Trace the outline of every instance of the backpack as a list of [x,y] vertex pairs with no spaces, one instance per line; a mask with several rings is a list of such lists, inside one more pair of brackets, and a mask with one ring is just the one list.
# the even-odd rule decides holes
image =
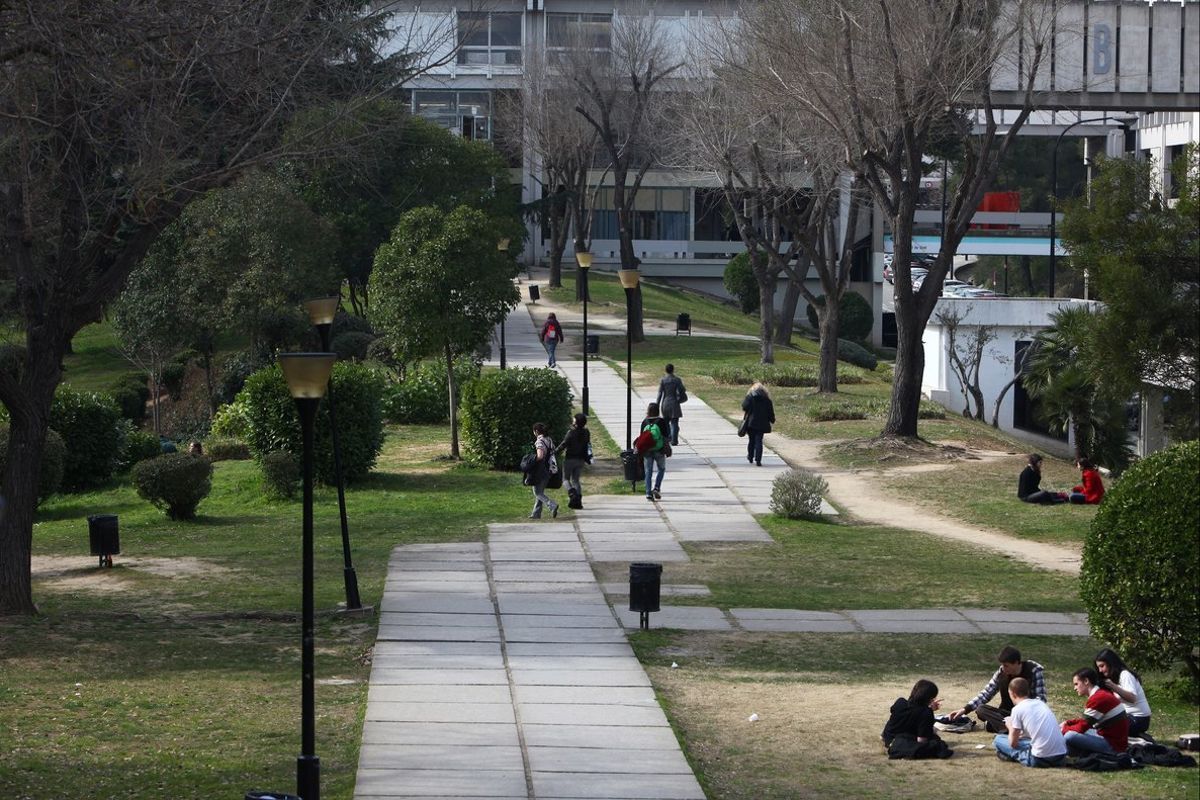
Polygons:
[[639,455],[643,455],[654,448],[655,440],[654,436],[648,425],[647,429],[643,430],[633,442],[633,448]]

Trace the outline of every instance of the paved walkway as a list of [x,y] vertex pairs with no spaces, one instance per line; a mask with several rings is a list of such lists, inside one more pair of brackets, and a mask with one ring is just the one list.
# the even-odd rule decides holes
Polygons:
[[[693,395],[686,406],[680,445],[669,462],[661,502],[647,502],[641,495],[585,496],[585,509],[567,520],[489,525],[488,543],[426,544],[397,547],[390,562],[374,656],[355,798],[432,798],[688,800],[704,798],[624,631],[637,628],[638,618],[619,601],[627,586],[597,584],[590,562],[687,561],[684,541],[771,542],[753,515],[766,512],[772,479],[788,466],[773,452],[764,452],[764,467],[750,466],[731,424]],[[666,606],[651,619],[654,626],[717,631],[980,633],[1087,635],[1083,615],[960,609],[817,611]],[[626,389],[621,376],[600,361],[590,362],[589,385],[593,415],[621,444],[625,437]],[[545,366],[545,357],[523,306],[506,320],[507,359],[512,366]],[[632,397],[634,425],[640,421],[656,387],[644,387]],[[580,391],[582,362],[564,361],[559,366]],[[663,596],[707,594],[705,586],[667,586]]]

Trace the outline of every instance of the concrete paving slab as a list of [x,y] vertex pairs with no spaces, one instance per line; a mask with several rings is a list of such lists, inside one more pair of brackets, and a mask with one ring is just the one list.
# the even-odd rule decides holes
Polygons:
[[531,769],[535,772],[612,773],[639,774],[692,774],[686,759],[679,750],[614,748],[610,749],[575,747],[529,747],[528,751]]
[[363,727],[363,745],[399,745],[403,744],[426,745],[438,745],[446,747],[494,746],[520,746],[516,724],[484,723],[439,723],[422,721],[410,722],[383,721],[367,719]]
[[514,709],[510,703],[488,703],[408,702],[376,702],[368,704],[366,718],[372,720],[398,722],[461,723],[490,723],[515,724]]
[[423,770],[359,769],[354,797],[360,798],[412,797],[433,798],[451,797],[470,798],[527,798],[527,788],[524,770]]
[[849,610],[844,613],[850,617],[861,622],[872,621],[904,620],[921,621],[963,621],[963,617],[956,609],[936,608],[929,609],[895,609],[873,610]]
[[605,687],[628,686],[651,686],[648,677],[640,666],[636,669],[617,669],[597,670],[516,668],[512,670],[513,683],[517,685],[551,685]]
[[464,770],[509,771],[524,770],[521,749],[516,746],[472,745],[449,748],[442,745],[424,744],[377,744],[362,748],[359,760],[359,769],[421,770]]
[[980,622],[976,625],[985,633],[1029,635],[1046,635],[1087,637],[1091,635],[1089,626],[1076,624],[1053,624],[990,622]]
[[584,705],[612,705],[657,707],[657,701],[651,687],[606,687],[603,692],[598,692],[595,687],[532,685],[518,685],[515,692],[515,700],[522,705],[530,703]]
[[632,647],[626,642],[616,643],[572,643],[550,642],[510,642],[506,648],[509,656],[603,656],[607,657],[633,655]]
[[587,800],[704,800],[705,796],[693,775],[632,775],[607,773],[602,776],[588,773],[536,772],[533,776],[534,791],[539,798],[546,797]]
[[591,615],[501,614],[501,622],[507,627],[511,625],[529,627],[535,626],[546,627],[581,628],[612,628],[617,623],[611,613]]
[[980,632],[980,628],[973,623],[964,620],[954,621],[926,620],[915,620],[864,620],[859,623],[864,632],[871,633],[924,633],[947,634],[972,634]]
[[381,602],[381,613],[398,612],[421,613],[425,612],[442,613],[479,613],[486,614],[494,611],[494,606],[489,596],[485,595],[457,597],[403,591],[405,592],[384,592]]
[[514,672],[518,670],[561,670],[572,671],[617,670],[621,671],[641,669],[641,663],[634,657],[599,657],[593,656],[583,657],[561,656],[512,656],[509,660],[509,666]]
[[464,687],[476,685],[508,686],[508,677],[506,671],[502,669],[489,670],[485,669],[468,670],[464,669],[412,669],[380,668],[376,667],[372,671],[370,681],[371,687],[391,685],[428,685],[432,684]]
[[729,611],[739,622],[751,619],[804,620],[816,620],[836,622],[847,622],[847,617],[839,612],[833,612],[787,609],[768,609],[734,608]]
[[[720,609],[705,607],[661,606],[661,611],[650,613],[650,628],[669,628],[687,630],[702,630],[725,631],[732,630],[732,627]],[[626,629],[635,630],[639,628],[639,614],[622,607],[614,609]]]
[[404,626],[467,627],[485,627],[489,625],[494,626],[496,621],[495,614],[449,613],[419,612],[399,612],[389,611],[386,618],[387,624]]
[[518,703],[522,724],[534,724],[568,726],[583,725],[608,726],[669,726],[661,708],[610,704],[528,703]]
[[[692,584],[665,584],[660,587],[661,597],[711,596],[711,591],[707,586]],[[613,595],[628,594],[629,586],[627,582],[609,582],[601,585],[606,594]]]
[[504,669],[504,660],[500,654],[490,655],[439,655],[399,654],[382,658],[377,654],[375,658],[375,669],[386,667],[405,669]]
[[1050,624],[1086,624],[1086,615],[1050,612],[1029,612],[989,609],[958,609],[960,614],[970,620],[981,622],[1027,623]]
[[378,626],[378,640],[450,641],[499,642],[501,637],[496,626],[487,627],[449,627],[391,625],[384,622]]
[[513,698],[507,685],[456,685],[452,686],[433,684],[398,684],[380,685],[373,682],[368,691],[368,702],[435,702],[458,703],[511,703]]
[[504,634],[506,640],[510,642],[593,643],[618,643],[626,641],[624,632],[615,626],[606,629],[586,628],[553,628],[529,626],[506,626]]
[[424,641],[385,641],[376,643],[373,653],[376,664],[383,657],[419,655],[424,656],[475,655],[500,656],[501,650],[498,643]]

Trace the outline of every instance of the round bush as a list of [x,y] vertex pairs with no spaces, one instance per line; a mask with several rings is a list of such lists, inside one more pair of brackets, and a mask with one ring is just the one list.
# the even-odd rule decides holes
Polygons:
[[235,398],[232,402],[219,407],[213,417],[210,432],[212,436],[219,438],[244,440],[249,436],[250,422],[247,405],[243,400]]
[[1200,484],[1200,442],[1192,441],[1158,452],[1132,466],[1106,493],[1085,540],[1080,579],[1081,597],[1088,612],[1093,636],[1110,644],[1141,669],[1170,668],[1176,661],[1186,662],[1193,678],[1200,681],[1200,667],[1194,653],[1200,638]]
[[464,386],[461,396],[462,431],[468,460],[501,469],[515,469],[532,441],[531,427],[536,422],[544,422],[556,444],[560,442],[569,427],[572,409],[572,399],[568,381],[556,371],[548,369],[511,369],[488,372]]
[[358,331],[348,331],[333,338],[331,342],[331,350],[337,354],[339,361],[362,361],[366,358],[370,344],[375,338],[372,334]]
[[[55,430],[48,430],[43,449],[41,470],[38,483],[38,499],[42,500],[57,492],[60,488],[64,470],[66,455],[66,448],[62,438]],[[6,464],[9,436],[9,426],[0,424],[0,474],[2,474]]]
[[127,432],[125,438],[120,461],[122,469],[127,469],[145,460],[161,455],[161,444],[158,436],[151,432],[135,429]]
[[[390,383],[385,390],[384,401],[384,416],[390,422],[396,424],[433,424],[447,422],[449,418],[448,382],[444,363],[439,360],[431,360],[419,364],[409,369],[403,381]],[[461,399],[463,387],[480,375],[480,361],[462,357],[454,362],[455,377]]]
[[805,469],[794,469],[778,475],[773,483],[769,508],[774,514],[791,519],[811,518],[820,515],[822,497],[828,492],[828,485],[822,477]]
[[299,461],[296,456],[291,453],[283,451],[277,451],[265,454],[260,463],[263,477],[262,486],[265,494],[274,499],[289,499],[294,496],[302,478]]
[[128,373],[117,380],[111,385],[108,392],[117,404],[123,417],[132,421],[135,425],[141,423],[146,415],[146,403],[150,400],[151,392],[147,385],[147,377],[141,373]]
[[878,363],[877,357],[870,351],[856,343],[845,339],[838,339],[838,359],[852,364],[867,370],[875,370]]
[[758,282],[751,266],[750,257],[746,251],[737,255],[729,261],[724,271],[723,280],[725,290],[738,301],[739,306],[743,313],[752,314],[760,309],[760,291]]
[[[351,482],[365,478],[374,465],[383,444],[382,400],[384,379],[377,371],[363,364],[335,364],[332,381],[337,413],[341,457],[345,480]],[[280,369],[276,365],[251,375],[237,401],[245,403],[249,423],[246,441],[256,460],[260,461],[268,453],[282,450],[300,456],[302,447],[302,436],[295,404],[288,391]],[[323,401],[317,415],[315,437],[315,473],[320,481],[332,485],[335,481],[328,403]]]
[[249,448],[244,441],[233,438],[214,438],[207,439],[204,443],[205,454],[213,462],[232,460],[248,460],[252,457]]
[[205,457],[182,453],[171,453],[140,462],[133,469],[132,477],[139,496],[166,512],[169,518],[175,520],[194,519],[198,504],[211,492],[212,463]]
[[[865,341],[873,328],[874,312],[867,300],[854,291],[846,291],[840,300],[839,307],[838,333],[840,338],[856,341]],[[811,304],[806,307],[806,316],[812,328],[819,331],[819,323],[815,307]],[[823,307],[826,299],[824,295],[816,297],[816,305]]]
[[121,414],[109,396],[91,392],[78,392],[64,384],[57,389],[51,410],[50,427],[59,432],[67,446],[62,487],[65,491],[76,491],[100,485],[111,477],[117,465],[122,443]]

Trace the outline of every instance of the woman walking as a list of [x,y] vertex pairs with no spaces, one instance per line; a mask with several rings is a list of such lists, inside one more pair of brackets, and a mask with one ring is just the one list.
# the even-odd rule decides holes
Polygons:
[[761,382],[755,382],[743,400],[742,405],[745,416],[748,439],[747,452],[747,461],[762,466],[763,438],[765,434],[771,432],[775,417],[772,400]]
[[550,507],[552,518],[556,518],[559,506],[545,494],[546,486],[550,478],[554,448],[553,442],[544,423],[539,422],[534,424],[532,430],[535,437],[534,443],[537,461],[534,467],[533,492],[535,503],[530,515],[530,519],[540,519],[544,507]]
[[[667,425],[660,415],[658,403],[649,403],[647,417],[640,423],[639,432],[650,432],[654,443],[641,454],[644,460],[646,500],[653,501],[661,498],[661,486],[665,472],[666,456],[663,448],[668,442]],[[655,465],[658,469],[657,477],[653,474]]]
[[554,313],[550,313],[539,334],[539,338],[548,353],[548,366],[552,368],[556,366],[556,347],[564,338],[562,328]]
[[668,423],[671,446],[678,446],[679,432],[679,422],[682,416],[681,404],[687,401],[687,395],[683,382],[674,373],[674,365],[669,363],[665,367],[665,374],[660,381],[657,399],[660,409],[661,415]]
[[576,413],[574,417],[572,426],[568,431],[558,449],[564,453],[563,471],[569,497],[568,508],[582,509],[582,496],[581,475],[584,464],[588,463],[590,448],[590,431],[586,428],[587,418],[584,413]]

